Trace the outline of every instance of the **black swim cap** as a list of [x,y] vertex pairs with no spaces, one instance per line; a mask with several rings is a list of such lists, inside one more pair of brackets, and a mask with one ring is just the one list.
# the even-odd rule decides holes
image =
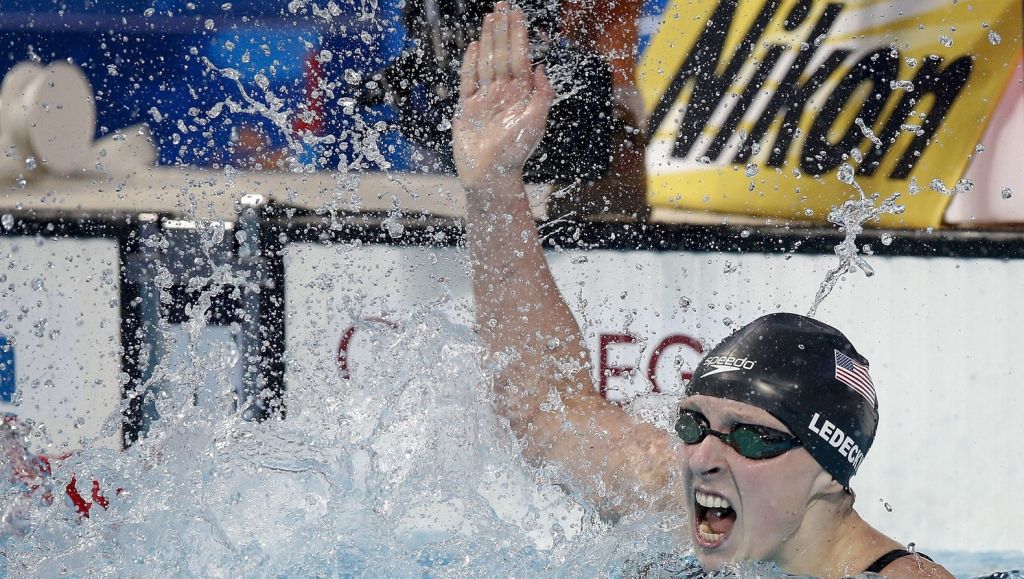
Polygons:
[[778,313],[761,317],[740,329],[717,346],[702,360],[686,390],[688,395],[703,395],[742,402],[765,410],[786,425],[822,467],[846,488],[873,442],[878,422],[877,401],[868,371],[868,362],[841,332],[821,322],[798,314]]

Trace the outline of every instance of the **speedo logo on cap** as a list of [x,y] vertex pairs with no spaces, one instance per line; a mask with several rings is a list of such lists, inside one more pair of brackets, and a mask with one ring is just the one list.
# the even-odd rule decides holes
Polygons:
[[735,371],[743,369],[748,370],[753,369],[757,362],[746,358],[740,358],[729,356],[715,356],[706,358],[702,365],[713,369],[704,373],[702,377],[710,376],[716,374]]

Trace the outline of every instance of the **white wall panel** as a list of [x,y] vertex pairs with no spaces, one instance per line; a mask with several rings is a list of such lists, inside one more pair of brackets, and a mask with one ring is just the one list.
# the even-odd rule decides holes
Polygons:
[[104,239],[61,239],[26,237],[0,237],[0,334],[14,339],[16,393],[11,403],[0,401],[0,410],[39,422],[48,435],[51,445],[35,449],[53,455],[83,447],[83,438],[93,443],[120,448],[120,419],[112,422],[113,428],[103,429],[108,417],[120,416],[121,388],[118,378],[121,371],[120,343],[119,264],[117,241]]
[[[916,542],[922,549],[991,550],[1024,548],[1020,524],[1024,517],[1024,503],[1006,495],[1024,479],[1020,411],[1024,407],[1016,351],[1018,330],[1024,326],[1024,309],[1016,307],[1015,295],[1024,278],[1024,261],[904,257],[871,259],[876,275],[848,274],[821,307],[816,317],[843,330],[870,362],[880,401],[881,421],[876,441],[853,485],[858,494],[857,509],[872,523],[902,542]],[[687,335],[713,345],[735,328],[763,314],[781,310],[806,313],[826,272],[838,262],[834,256],[591,251],[553,254],[549,257],[559,285],[584,324],[596,361],[599,334],[633,334],[637,343],[609,345],[609,366],[638,368],[632,375],[609,377],[610,396],[627,396],[651,389],[646,367],[657,344],[670,335]],[[360,318],[406,319],[418,309],[442,310],[462,324],[471,320],[469,279],[464,254],[456,249],[292,245],[286,259],[288,389],[299,389],[309,381],[338,380],[337,347],[343,331]],[[693,367],[700,357],[694,350],[678,346],[666,352],[655,374],[664,391],[679,391],[679,373]],[[357,336],[352,339],[349,361],[353,379],[358,379],[360,364],[381,363]],[[680,304],[680,297],[690,298],[688,308]]]

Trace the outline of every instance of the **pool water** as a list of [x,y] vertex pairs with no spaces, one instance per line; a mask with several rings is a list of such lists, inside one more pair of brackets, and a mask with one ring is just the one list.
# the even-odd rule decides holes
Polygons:
[[[0,574],[13,577],[106,576],[302,577],[306,576],[375,577],[584,577],[677,576],[692,575],[682,516],[661,514],[630,519],[612,527],[603,523],[585,502],[560,490],[558,473],[530,467],[521,457],[516,439],[491,408],[490,395],[477,366],[478,347],[469,328],[450,323],[437,314],[408,318],[397,330],[366,323],[364,329],[383,359],[392,361],[364,374],[359,385],[330,375],[288,401],[289,419],[259,424],[243,421],[227,402],[209,407],[193,405],[190,396],[167,391],[158,404],[161,416],[147,437],[125,452],[90,447],[53,464],[52,480],[67,481],[77,475],[80,490],[99,480],[108,506],[92,506],[88,519],[79,516],[58,484],[53,484],[54,504],[47,504],[37,491],[23,509],[4,521]],[[1024,555],[1001,553],[932,553],[959,577],[973,577],[1021,567]],[[735,569],[736,576],[782,576],[776,568],[762,565]],[[5,511],[27,491],[23,484],[4,489]],[[196,359],[192,363],[201,368],[210,361]]]

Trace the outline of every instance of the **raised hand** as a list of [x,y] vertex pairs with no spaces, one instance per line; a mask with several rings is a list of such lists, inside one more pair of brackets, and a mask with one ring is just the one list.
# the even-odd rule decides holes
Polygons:
[[485,16],[479,41],[472,43],[466,51],[461,70],[459,107],[453,123],[453,155],[460,179],[470,191],[483,191],[497,179],[521,179],[523,166],[542,138],[549,110],[555,94],[542,66],[531,67],[527,27],[522,11],[511,9],[508,2],[497,2],[494,12]]

